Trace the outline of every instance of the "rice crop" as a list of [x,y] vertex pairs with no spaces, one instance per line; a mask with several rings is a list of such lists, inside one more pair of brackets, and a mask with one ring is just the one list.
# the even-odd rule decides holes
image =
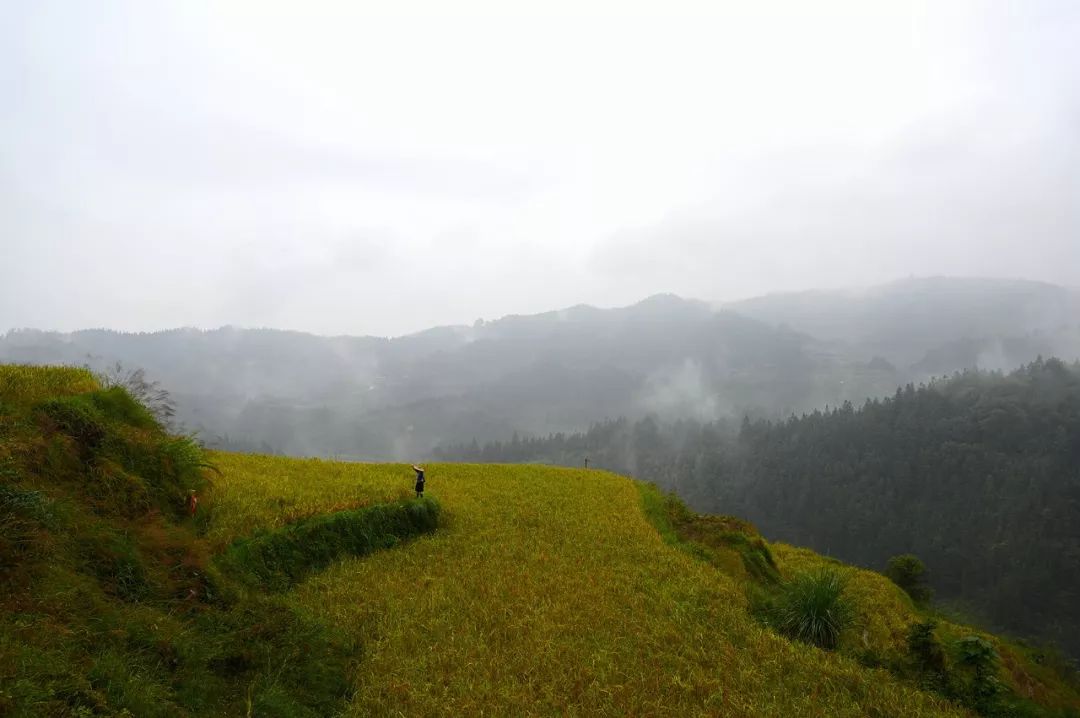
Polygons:
[[6,364],[0,364],[0,394],[5,402],[13,404],[30,404],[46,399],[85,393],[99,388],[98,382],[88,369],[75,367],[37,366]]
[[401,499],[411,495],[413,473],[407,465],[354,463],[208,451],[208,462],[218,470],[208,476],[214,487],[207,507],[212,518],[207,529],[208,537],[217,545],[221,546],[260,529],[274,529],[307,517]]
[[[903,685],[884,671],[866,669],[851,659],[783,639],[749,618],[741,583],[665,543],[644,517],[638,486],[625,478],[602,472],[533,466],[427,465],[428,491],[443,507],[439,530],[400,547],[361,558],[344,559],[292,589],[286,599],[298,609],[357,639],[364,648],[356,669],[351,715],[429,716],[442,715],[726,715],[919,716],[958,715],[946,702]],[[373,465],[218,454],[212,458],[223,473],[215,482],[210,534],[222,540],[261,526],[275,526],[297,516],[396,497],[411,487],[412,473],[406,465]]]

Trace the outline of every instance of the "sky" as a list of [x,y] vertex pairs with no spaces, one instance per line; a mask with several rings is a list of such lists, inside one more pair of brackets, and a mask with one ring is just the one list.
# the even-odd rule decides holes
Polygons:
[[925,275],[1019,277],[1080,286],[1080,4],[1070,0],[1009,2],[819,0],[815,2],[415,2],[36,2],[0,5],[0,327],[150,329],[231,325],[288,328],[327,334],[400,335],[425,328],[576,305],[621,306],[662,291],[719,302],[777,291],[860,286]]

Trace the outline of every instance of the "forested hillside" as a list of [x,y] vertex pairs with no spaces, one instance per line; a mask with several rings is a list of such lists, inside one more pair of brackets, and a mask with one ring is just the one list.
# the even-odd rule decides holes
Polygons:
[[178,420],[214,447],[309,456],[416,460],[440,444],[510,440],[514,432],[531,435],[581,431],[608,417],[714,420],[743,417],[778,419],[817,408],[889,395],[897,385],[968,367],[1012,369],[1042,354],[1080,359],[1080,303],[1072,290],[1033,282],[996,280],[934,279],[900,282],[857,293],[826,292],[770,296],[717,308],[702,302],[662,294],[623,308],[603,309],[587,306],[434,329],[400,338],[325,336],[265,329],[186,329],[134,334],[94,329],[66,334],[28,330],[0,335],[0,362],[85,364],[100,372],[119,361],[131,369],[141,369],[174,395]]
[[970,371],[917,387],[909,384],[887,399],[869,401],[858,409],[848,403],[781,422],[745,421],[741,424],[618,420],[595,426],[588,433],[446,448],[443,457],[490,461],[539,461],[607,467],[657,481],[683,495],[699,509],[745,516],[777,539],[808,545],[837,558],[880,569],[890,556],[911,551],[926,561],[938,599],[961,604],[994,626],[1059,642],[1076,656],[1080,650],[1080,367],[1041,359],[1009,375]]
[[32,331],[12,332],[0,339],[0,361],[85,364],[102,371],[117,362],[143,369],[171,392],[178,405],[178,419],[216,447],[267,450],[279,453],[376,459],[424,457],[438,444],[471,439],[509,439],[514,430],[533,433],[584,429],[603,416],[659,414],[709,419],[724,415],[783,415],[833,401],[882,393],[897,381],[894,368],[850,361],[802,334],[673,296],[657,296],[626,308],[606,310],[583,306],[531,316],[513,316],[468,327],[447,327],[396,339],[365,337],[320,337],[303,333],[255,329],[183,330],[133,335],[95,330],[64,335]]

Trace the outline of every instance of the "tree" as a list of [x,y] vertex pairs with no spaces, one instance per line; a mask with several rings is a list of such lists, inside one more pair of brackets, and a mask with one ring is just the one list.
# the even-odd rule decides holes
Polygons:
[[890,580],[906,592],[916,604],[924,604],[928,602],[932,594],[926,583],[926,569],[922,561],[912,554],[903,554],[889,558],[885,574]]

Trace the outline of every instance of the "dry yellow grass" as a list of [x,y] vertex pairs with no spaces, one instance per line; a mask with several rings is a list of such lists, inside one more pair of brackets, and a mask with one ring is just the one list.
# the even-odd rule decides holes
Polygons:
[[[941,701],[902,685],[885,672],[867,670],[846,658],[785,641],[750,620],[739,582],[665,544],[643,516],[638,488],[626,478],[600,472],[521,466],[429,465],[428,493],[440,500],[447,520],[436,534],[369,558],[345,560],[296,588],[289,598],[297,607],[361,638],[365,647],[356,674],[353,715],[526,715],[923,716],[956,714]],[[403,465],[362,465],[218,454],[213,458],[225,475],[216,481],[213,534],[222,540],[255,526],[281,523],[276,507],[293,516],[394,495],[411,487],[411,472]]]

